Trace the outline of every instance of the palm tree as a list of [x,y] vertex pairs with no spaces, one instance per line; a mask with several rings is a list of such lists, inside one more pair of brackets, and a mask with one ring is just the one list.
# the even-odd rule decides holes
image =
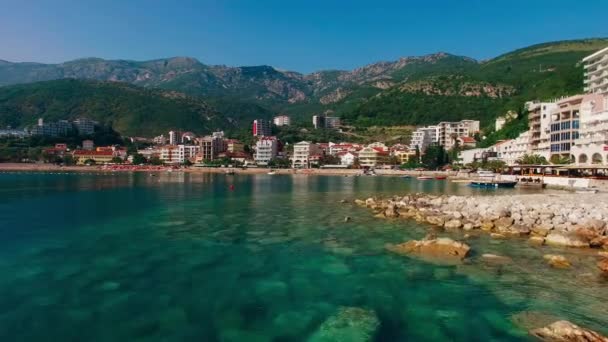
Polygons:
[[515,162],[520,165],[545,165],[549,164],[549,163],[546,158],[540,155],[536,154],[525,154]]

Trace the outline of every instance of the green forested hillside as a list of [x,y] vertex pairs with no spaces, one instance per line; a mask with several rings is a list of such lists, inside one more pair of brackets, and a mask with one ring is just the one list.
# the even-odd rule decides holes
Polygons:
[[188,97],[180,93],[143,88],[128,84],[115,82],[103,82],[87,80],[64,79],[20,85],[0,87],[0,126],[21,127],[34,124],[39,117],[49,121],[87,117],[105,124],[111,124],[114,129],[122,134],[149,136],[166,132],[171,129],[187,130],[202,133],[216,129],[230,128],[234,126],[230,119],[217,112],[205,102],[197,98]]
[[489,126],[495,118],[509,110],[522,111],[525,102],[536,99],[545,100],[583,92],[583,69],[581,63],[582,58],[608,45],[608,39],[589,39],[541,44],[518,50],[478,64],[474,67],[462,68],[460,73],[456,71],[449,77],[442,78],[442,83],[436,83],[430,87],[436,92],[446,88],[459,88],[454,83],[464,79],[473,84],[477,83],[485,87],[511,87],[513,92],[494,97],[484,93],[474,97],[464,92],[455,95],[451,93],[446,96],[439,96],[424,89],[408,86],[413,82],[429,80],[425,77],[420,77],[415,81],[401,82],[347,110],[342,113],[347,122],[357,125],[428,124],[444,120],[471,119],[480,119],[485,126]]

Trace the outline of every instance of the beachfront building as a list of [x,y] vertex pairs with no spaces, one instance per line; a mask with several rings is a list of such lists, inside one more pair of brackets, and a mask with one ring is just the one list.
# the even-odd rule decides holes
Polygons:
[[203,137],[199,141],[200,145],[198,160],[202,162],[207,161],[211,161],[217,159],[219,154],[225,151],[223,136],[224,135],[217,132],[212,135]]
[[267,165],[271,160],[277,156],[278,147],[278,143],[277,138],[273,136],[267,137],[262,137],[257,141],[256,145],[256,149],[254,159],[257,165]]
[[159,158],[166,164],[182,164],[188,161],[193,161],[200,149],[200,147],[195,145],[185,145],[181,144],[176,146],[174,145],[167,145],[160,148],[160,153]]
[[589,94],[600,94],[604,95],[608,94],[608,47],[607,47],[583,58],[584,69],[585,71],[584,76],[585,92]]
[[110,163],[114,157],[114,152],[111,150],[99,150],[101,151],[93,150],[75,150],[73,153],[73,157],[77,165],[84,165],[92,162],[96,164],[101,164]]
[[581,103],[585,95],[577,95],[565,98],[557,102],[557,107],[551,113],[550,136],[550,159],[561,158],[565,158],[572,159],[571,152],[571,148],[579,137],[580,115]]
[[513,165],[517,164],[517,161],[529,152],[530,131],[527,131],[520,134],[517,138],[500,142],[493,146],[494,151],[495,150],[497,159],[504,161],[508,165]]
[[399,164],[404,164],[408,162],[411,158],[415,158],[416,154],[415,150],[412,150],[408,149],[406,150],[402,150],[394,151],[392,156],[396,157]]
[[422,127],[413,132],[411,140],[410,148],[414,150],[417,148],[422,152],[431,144],[438,141],[438,130],[437,126],[429,126],[425,127]]
[[357,158],[356,154],[352,152],[342,152],[336,155],[340,158],[340,161],[341,165],[348,166],[352,166]]
[[389,157],[389,152],[382,149],[378,147],[372,147],[368,146],[359,151],[359,164],[363,167],[374,167],[383,164],[387,164]]
[[253,136],[259,137],[262,136],[271,136],[271,125],[270,121],[262,119],[257,119],[253,121],[252,130]]
[[281,127],[282,126],[288,126],[291,124],[291,120],[289,116],[285,115],[274,116],[273,121],[274,125],[277,126]]
[[170,130],[168,134],[169,138],[169,145],[177,145],[181,143],[181,132],[172,130],[171,132]]
[[581,104],[580,113],[580,121],[579,138],[575,140],[570,152],[576,164],[582,165],[587,164],[599,164],[608,165],[608,96],[597,93],[585,95]]
[[551,116],[551,112],[557,108],[557,101],[543,102],[533,101],[535,102],[527,102],[526,107],[528,111],[528,117],[530,136],[530,154],[533,154],[542,156],[549,160],[551,155],[550,148]]
[[358,151],[362,148],[362,146],[358,144],[348,143],[334,143],[330,142],[328,145],[328,153],[331,155],[337,155],[341,153],[351,152],[354,153]]
[[302,141],[294,144],[292,159],[292,168],[309,168],[311,164],[311,157],[317,155],[321,153],[320,149],[317,144],[312,143],[307,141]]

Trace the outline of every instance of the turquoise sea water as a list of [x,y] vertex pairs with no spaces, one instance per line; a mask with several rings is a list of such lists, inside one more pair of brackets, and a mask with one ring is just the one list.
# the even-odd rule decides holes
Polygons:
[[[376,219],[368,210],[353,205],[351,199],[420,191],[440,193],[497,195],[497,192],[469,189],[460,184],[436,181],[424,182],[385,177],[259,176],[167,173],[152,177],[145,174],[0,174],[0,341],[307,341],[320,330],[320,326],[344,307],[358,307],[376,313],[380,324],[371,338],[376,341],[528,341],[525,331],[512,323],[512,316],[523,311],[537,311],[605,332],[608,321],[608,284],[596,274],[592,252],[530,247],[523,241],[490,240],[485,234],[467,239],[474,252],[468,263],[455,266],[442,266],[387,253],[385,244],[421,238],[432,228],[409,221]],[[568,256],[576,267],[568,270],[549,269],[541,258],[543,254],[556,252]],[[479,257],[483,252],[511,256],[514,262],[506,265],[487,264]],[[442,235],[463,239],[463,235],[438,232]],[[353,219],[344,223],[345,215]]]

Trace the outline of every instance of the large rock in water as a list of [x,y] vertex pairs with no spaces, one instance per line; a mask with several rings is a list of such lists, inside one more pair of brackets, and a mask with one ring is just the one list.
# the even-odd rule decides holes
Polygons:
[[557,321],[545,327],[531,330],[530,333],[542,341],[553,342],[608,342],[608,338],[599,334],[599,333],[580,327],[568,321]]
[[354,307],[341,307],[335,315],[330,316],[308,340],[310,342],[327,342],[342,341],[363,342],[372,341],[375,333],[380,323],[375,311]]
[[447,261],[449,262],[460,261],[465,258],[470,250],[470,248],[467,244],[453,240],[449,238],[435,238],[437,239],[417,240],[413,240],[400,244],[389,246],[387,246],[387,249],[393,252],[403,255],[414,255],[435,261]]
[[545,241],[547,245],[559,246],[572,247],[589,247],[589,243],[577,236],[571,235],[567,235],[560,233],[551,233],[546,236]]
[[542,257],[546,260],[549,265],[555,268],[568,268],[572,265],[571,264],[568,259],[561,255],[549,254],[547,254]]

